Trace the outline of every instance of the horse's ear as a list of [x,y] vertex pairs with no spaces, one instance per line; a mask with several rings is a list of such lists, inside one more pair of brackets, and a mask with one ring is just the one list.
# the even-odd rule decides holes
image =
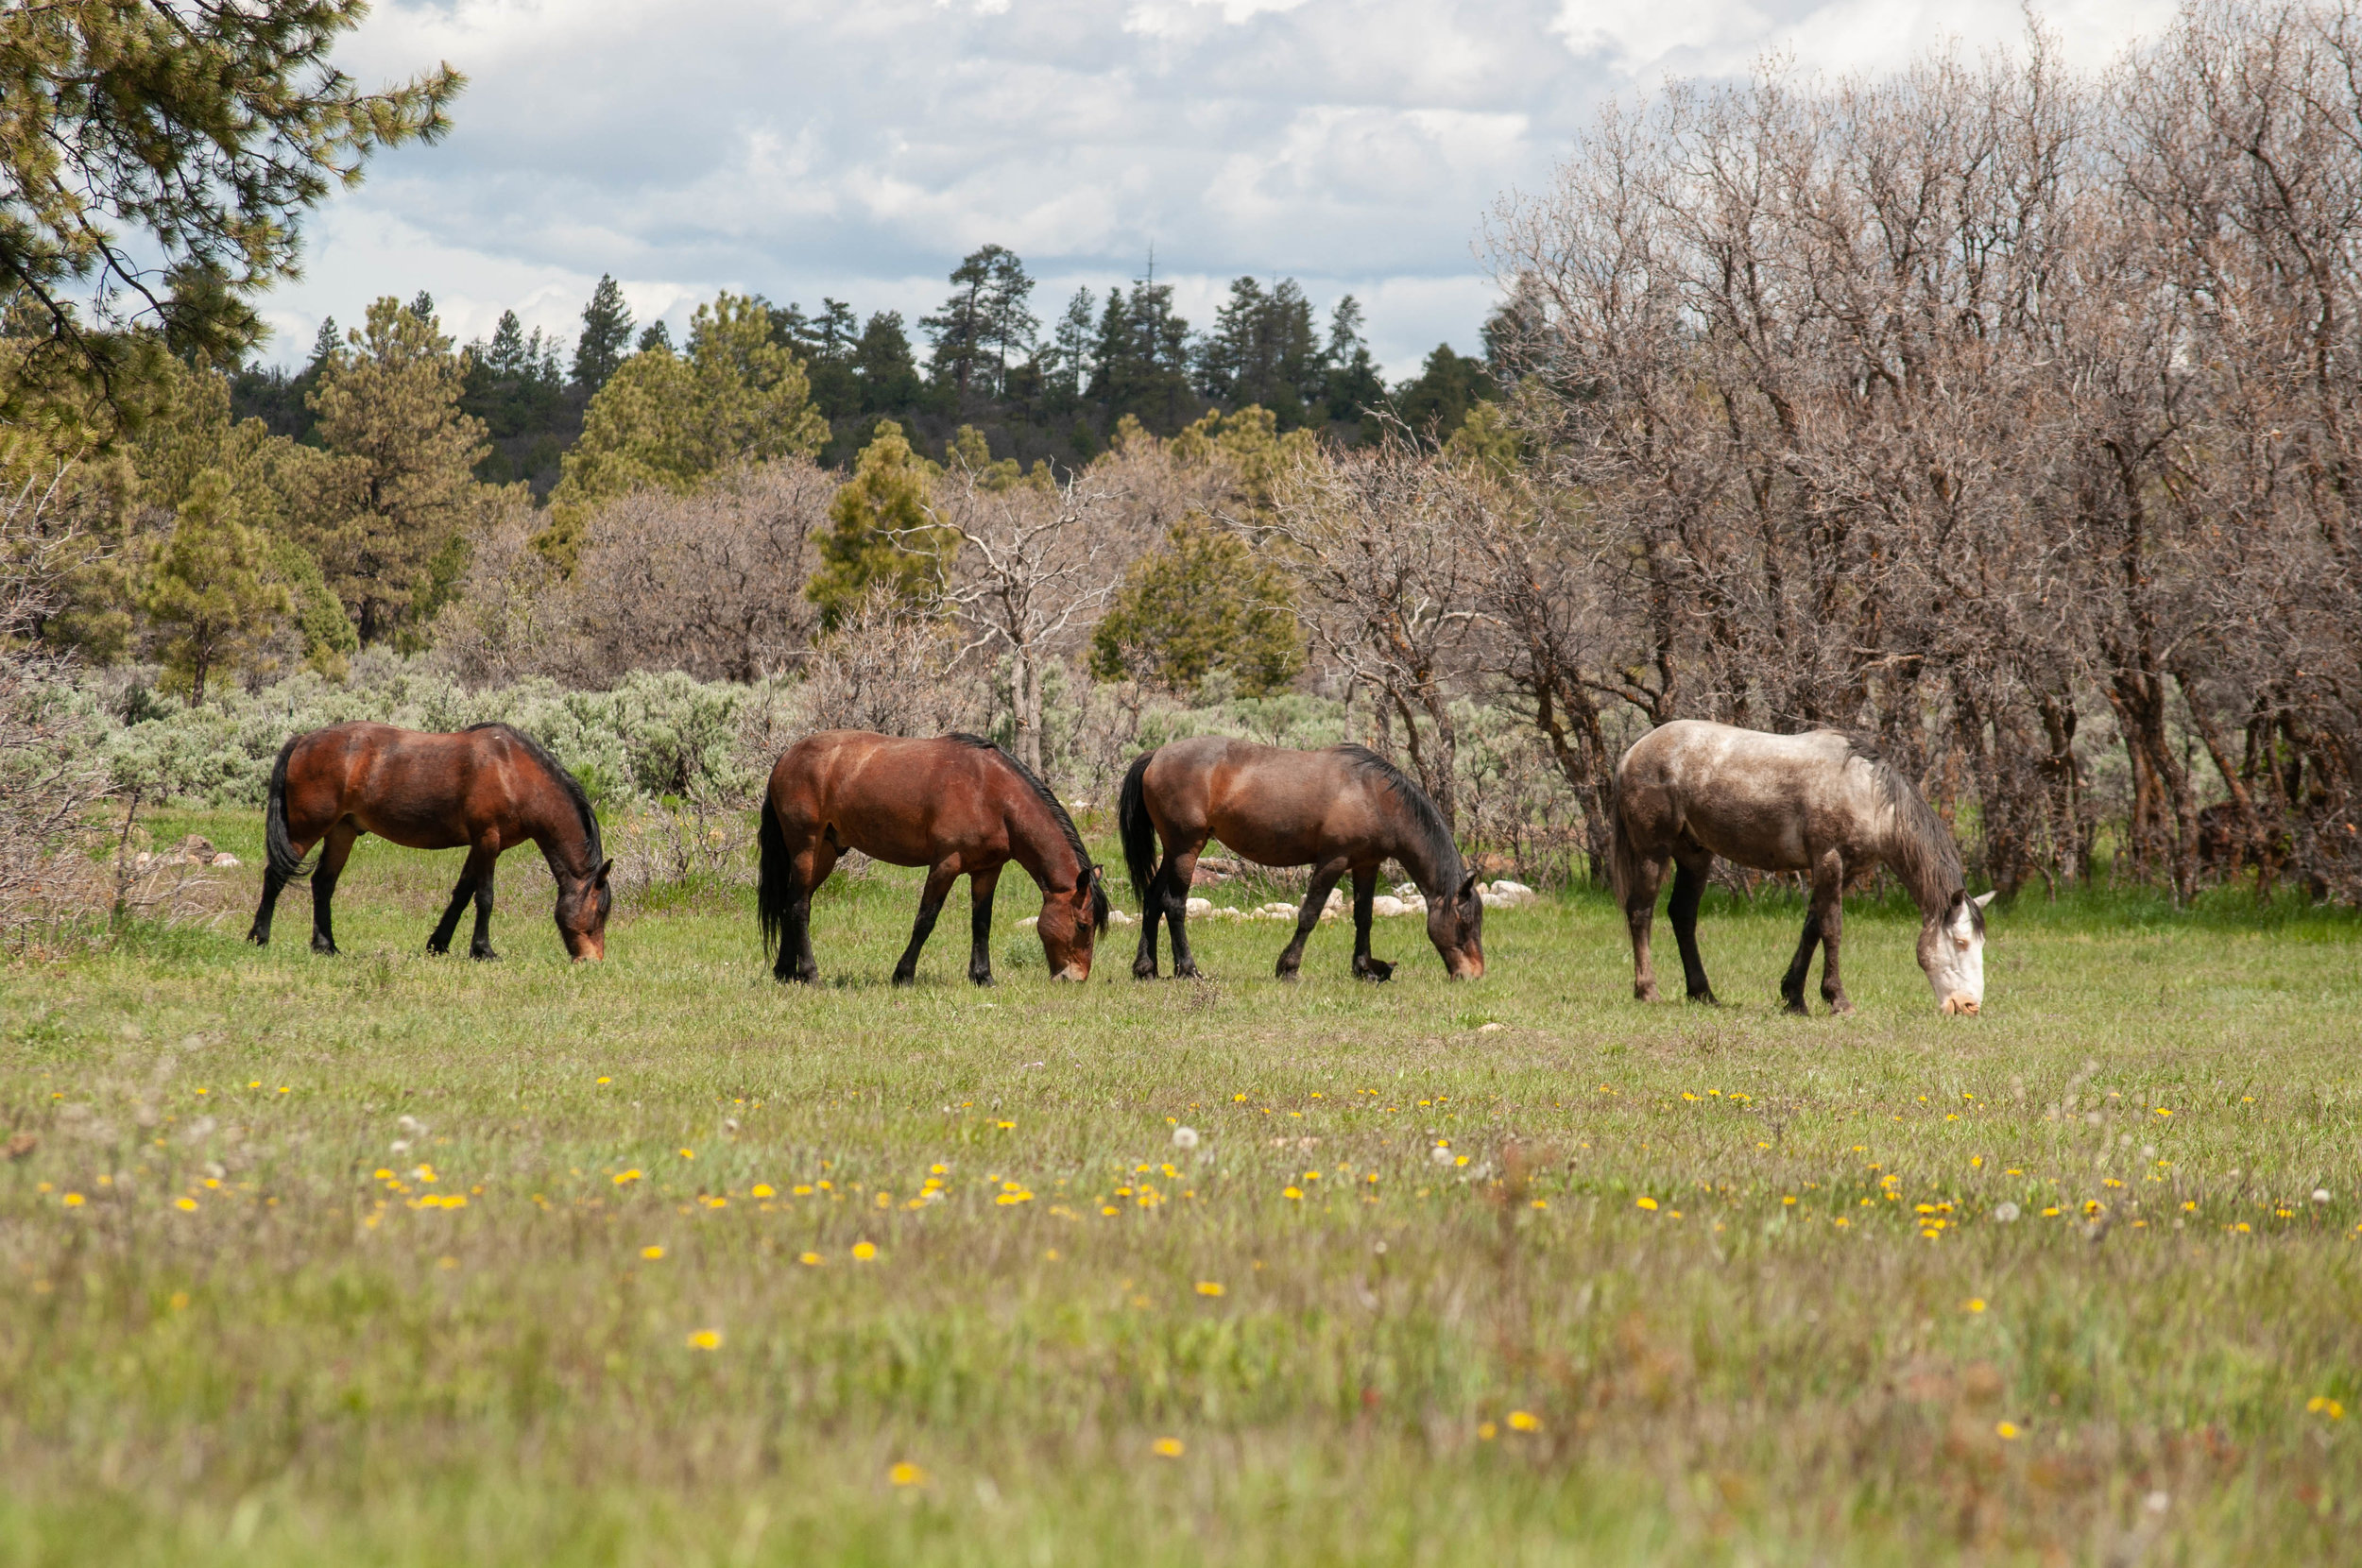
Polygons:
[[601,865],[594,878],[594,885],[602,887],[608,885],[609,875],[616,861],[610,857]]
[[1478,874],[1471,872],[1465,877],[1458,894],[1460,900],[1464,901],[1480,897]]
[[1992,890],[1968,901],[1980,910],[1988,906],[1994,898],[1997,890]]

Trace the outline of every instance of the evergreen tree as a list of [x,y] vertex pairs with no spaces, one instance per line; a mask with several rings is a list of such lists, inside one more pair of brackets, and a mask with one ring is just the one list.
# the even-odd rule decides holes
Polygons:
[[271,633],[292,607],[286,588],[265,576],[269,564],[265,544],[242,521],[230,476],[211,468],[198,475],[179,510],[171,537],[154,566],[143,605],[160,636],[162,660],[172,683],[187,685],[191,707],[202,705],[209,677],[231,670]]
[[820,608],[823,625],[833,628],[874,584],[884,584],[914,607],[930,603],[940,589],[950,546],[927,518],[930,489],[940,469],[914,452],[898,423],[881,420],[869,443],[859,454],[853,478],[839,489],[829,509],[832,526],[818,543],[822,563],[807,586],[806,595]]
[[460,410],[466,370],[435,319],[386,297],[369,306],[365,330],[353,332],[330,363],[310,401],[322,444],[337,460],[310,516],[310,543],[332,587],[347,605],[365,643],[389,639],[405,619],[427,578],[429,563],[459,538],[479,514],[483,497],[471,470],[486,452],[484,423]]
[[1446,344],[1440,345],[1426,358],[1421,375],[1395,389],[1395,403],[1399,417],[1420,436],[1442,442],[1456,432],[1475,402],[1498,396],[1498,388],[1481,359],[1459,354]]
[[639,335],[636,345],[637,352],[646,352],[659,348],[671,352],[674,347],[669,328],[663,320],[659,319],[649,324]]
[[684,355],[659,343],[627,359],[587,408],[582,436],[563,460],[563,476],[551,497],[552,523],[537,540],[550,556],[569,566],[588,507],[646,484],[686,493],[711,474],[740,463],[816,452],[829,436],[828,423],[811,405],[809,380],[795,354],[775,339],[770,310],[761,299],[724,293],[695,312]]
[[1346,295],[1333,307],[1326,353],[1326,374],[1324,389],[1327,418],[1338,421],[1358,421],[1365,409],[1381,406],[1387,391],[1361,334],[1362,310],[1352,295]]
[[859,320],[849,304],[824,297],[821,314],[806,318],[796,304],[772,313],[778,339],[795,350],[803,359],[814,405],[824,417],[833,419],[859,414],[863,407],[862,384],[854,365],[860,342]]
[[1260,696],[1285,686],[1304,665],[1303,637],[1285,577],[1273,564],[1259,560],[1241,538],[1194,513],[1173,526],[1159,547],[1143,555],[1130,568],[1112,605],[1094,630],[1090,658],[1091,673],[1102,680],[1130,678],[1186,696],[1195,694],[1209,675],[1222,671],[1233,675],[1241,695]]
[[514,310],[504,311],[491,342],[471,344],[466,352],[466,386],[462,409],[484,421],[492,437],[511,437],[553,422],[563,401],[554,344],[546,343],[539,328],[527,335]]
[[924,390],[899,312],[888,311],[872,314],[853,352],[852,368],[860,389],[859,412],[868,414],[908,409],[917,403]]
[[1016,254],[998,245],[987,245],[968,256],[949,275],[955,291],[938,313],[921,318],[919,325],[930,335],[934,379],[963,397],[973,390],[996,397],[1002,392],[1011,358],[1030,348],[1039,323],[1024,304],[1036,285]]
[[1089,396],[1116,418],[1133,414],[1148,428],[1171,433],[1196,411],[1189,376],[1190,359],[1188,322],[1172,311],[1172,287],[1142,279],[1129,293],[1112,288],[1100,319]]
[[1267,294],[1252,276],[1234,281],[1229,300],[1218,311],[1215,326],[1198,349],[1199,390],[1210,400],[1234,406],[1258,405],[1272,411],[1284,430],[1305,422],[1308,404],[1322,397],[1325,365],[1309,303],[1293,279],[1283,280]]
[[598,392],[626,355],[634,324],[632,314],[614,278],[604,273],[580,315],[583,323],[572,363],[572,382],[586,396]]
[[1092,354],[1095,305],[1092,292],[1087,287],[1076,290],[1059,318],[1051,346],[1041,359],[1046,397],[1061,413],[1077,407],[1091,381],[1093,372]]

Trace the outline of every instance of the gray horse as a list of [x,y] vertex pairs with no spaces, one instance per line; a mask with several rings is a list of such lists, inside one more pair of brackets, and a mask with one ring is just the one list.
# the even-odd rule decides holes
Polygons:
[[1984,908],[1994,894],[1967,897],[1960,858],[1948,829],[1906,779],[1864,744],[1833,730],[1781,736],[1701,721],[1676,721],[1657,728],[1631,746],[1618,764],[1612,823],[1612,876],[1631,930],[1638,999],[1659,1000],[1649,950],[1655,900],[1668,859],[1677,865],[1669,910],[1691,1001],[1714,1002],[1696,942],[1696,917],[1710,861],[1716,855],[1756,870],[1808,873],[1813,893],[1800,945],[1780,987],[1789,1012],[1806,1013],[1804,990],[1815,944],[1825,946],[1821,993],[1835,1013],[1852,1012],[1839,975],[1842,889],[1848,876],[1879,862],[1895,872],[1924,914],[1917,953],[1943,1013],[1976,1014],[1983,999]]

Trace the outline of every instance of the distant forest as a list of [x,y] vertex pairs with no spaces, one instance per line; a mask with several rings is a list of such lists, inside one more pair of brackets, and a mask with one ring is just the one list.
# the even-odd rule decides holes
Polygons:
[[[770,319],[772,339],[803,361],[813,405],[830,426],[821,462],[847,469],[881,422],[892,419],[926,447],[942,447],[962,425],[982,433],[994,457],[1074,466],[1097,456],[1127,415],[1156,435],[1171,435],[1209,413],[1258,405],[1275,414],[1280,432],[1313,426],[1348,448],[1375,437],[1371,412],[1384,410],[1422,435],[1448,438],[1476,401],[1497,397],[1499,383],[1492,359],[1496,322],[1487,324],[1481,356],[1437,345],[1417,375],[1389,387],[1370,358],[1361,303],[1346,294],[1330,308],[1325,329],[1297,281],[1237,278],[1211,325],[1201,332],[1173,311],[1172,285],[1146,277],[1101,296],[1079,288],[1047,327],[1035,308],[1036,282],[1014,251],[987,244],[953,268],[943,305],[911,324],[896,310],[862,314],[849,302],[823,298],[816,310],[756,298]],[[631,354],[672,340],[663,321],[639,325],[611,276],[603,276],[584,308],[574,343],[523,328],[515,311],[505,311],[491,338],[465,345],[462,411],[485,421],[491,449],[474,470],[483,483],[528,482],[538,498],[554,488],[591,397]],[[249,363],[231,377],[232,415],[262,418],[273,433],[317,445],[308,399],[343,335],[334,318],[323,322],[307,363],[298,370]],[[411,308],[422,319],[434,315],[433,298],[421,292]]]

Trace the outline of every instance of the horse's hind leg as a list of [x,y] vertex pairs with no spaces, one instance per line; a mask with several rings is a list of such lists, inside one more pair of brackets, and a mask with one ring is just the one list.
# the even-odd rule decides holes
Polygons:
[[924,885],[910,941],[893,972],[893,983],[899,987],[915,984],[915,971],[920,953],[932,931],[957,875],[956,862],[948,861],[932,868]]
[[262,895],[247,939],[258,946],[268,945],[276,904],[290,879],[266,864]]
[[1702,961],[1696,936],[1697,917],[1703,891],[1708,861],[1703,857],[1677,859],[1676,874],[1669,910],[1684,968],[1687,999],[1711,1005],[1716,1004]]
[[1661,999],[1653,973],[1651,945],[1654,910],[1664,868],[1662,860],[1639,859],[1635,865],[1634,884],[1624,890],[1624,904],[1634,957],[1635,998],[1649,1003]]
[[1164,861],[1151,876],[1143,900],[1140,935],[1132,970],[1135,979],[1153,980],[1158,976],[1158,948],[1165,868],[1172,859],[1168,850]]
[[351,851],[361,831],[349,818],[338,821],[329,831],[313,878],[314,928],[311,946],[314,952],[332,956],[338,952],[333,934],[332,907],[333,894]]
[[994,984],[990,956],[990,937],[994,898],[1001,867],[995,866],[971,874],[971,953],[968,975],[972,982],[982,987]]
[[[1305,946],[1324,910],[1329,894],[1348,867],[1340,861],[1315,866],[1309,881],[1307,895],[1300,910],[1294,934],[1277,960],[1275,971],[1278,978],[1288,980],[1297,978]],[[1357,954],[1356,972],[1360,973],[1361,967]]]
[[795,886],[784,916],[774,976],[780,981],[815,982],[819,975],[811,937],[811,905],[814,892],[832,871],[837,855],[837,847],[823,836],[790,860],[789,872]]
[[1196,978],[1199,973],[1187,940],[1185,926],[1189,890],[1192,883],[1195,864],[1203,844],[1202,840],[1184,848],[1176,848],[1168,858],[1165,874],[1164,904],[1172,945],[1172,973],[1175,978]]
[[1823,958],[1822,996],[1834,1013],[1841,1014],[1855,1011],[1843,990],[1840,969],[1844,872],[1840,856],[1833,848],[1823,856],[1814,877],[1815,912],[1820,917]]

